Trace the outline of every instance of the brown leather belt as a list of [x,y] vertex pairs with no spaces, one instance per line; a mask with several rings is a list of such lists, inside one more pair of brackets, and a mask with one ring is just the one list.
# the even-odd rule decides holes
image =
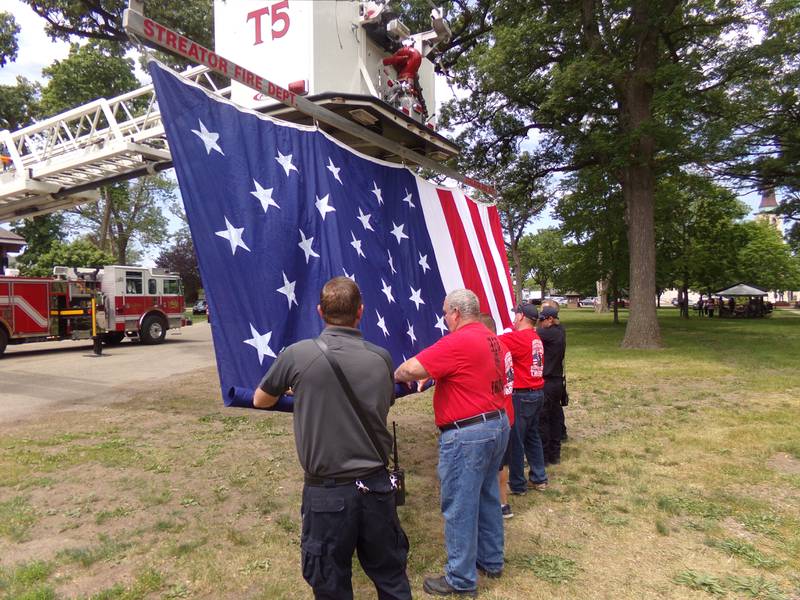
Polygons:
[[458,420],[439,426],[440,431],[444,432],[450,430],[463,428],[472,425],[498,419],[505,413],[504,409],[497,410],[483,413],[467,418]]

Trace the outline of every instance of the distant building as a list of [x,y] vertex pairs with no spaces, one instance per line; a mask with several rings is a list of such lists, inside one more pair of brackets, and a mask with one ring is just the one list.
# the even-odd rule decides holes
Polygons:
[[767,222],[778,230],[782,235],[781,218],[774,212],[778,207],[778,203],[776,197],[774,187],[763,191],[760,204],[755,217],[757,221]]

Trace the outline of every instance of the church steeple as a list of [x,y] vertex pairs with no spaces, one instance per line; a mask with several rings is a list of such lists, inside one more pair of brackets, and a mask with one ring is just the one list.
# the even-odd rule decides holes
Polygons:
[[774,187],[763,190],[760,204],[755,219],[767,222],[777,229],[779,232],[782,231],[780,218],[773,212],[778,207]]
[[760,212],[761,211],[770,211],[770,210],[778,207],[774,188],[769,188],[762,192],[761,202],[758,208]]

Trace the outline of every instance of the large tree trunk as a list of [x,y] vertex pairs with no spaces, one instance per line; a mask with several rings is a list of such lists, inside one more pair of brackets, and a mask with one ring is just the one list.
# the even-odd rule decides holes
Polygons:
[[621,86],[620,108],[624,132],[632,138],[630,162],[623,170],[622,189],[627,211],[627,226],[630,262],[630,312],[622,345],[626,348],[659,348],[661,344],[660,330],[653,295],[656,285],[655,239],[654,224],[655,186],[654,168],[655,140],[648,130],[652,120],[652,104],[654,91],[652,79],[658,54],[658,30],[651,21],[650,6],[648,0],[640,0],[634,3],[632,20],[637,31],[638,53],[635,66]]
[[626,201],[628,216],[628,238],[630,257],[630,312],[622,345],[626,348],[659,348],[662,344],[653,293],[656,276],[654,222],[654,182],[652,170],[649,166],[632,166],[626,169],[626,176],[623,191]]

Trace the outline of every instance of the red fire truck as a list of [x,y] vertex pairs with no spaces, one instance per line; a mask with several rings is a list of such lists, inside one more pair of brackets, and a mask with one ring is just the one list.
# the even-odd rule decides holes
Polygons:
[[[120,343],[125,337],[137,338],[145,344],[157,344],[163,342],[167,330],[185,325],[182,283],[178,275],[159,269],[125,266],[107,266],[100,269],[65,267],[55,267],[53,277],[41,278],[0,276],[0,356],[8,344],[71,339],[91,339],[94,330],[104,343],[111,345]],[[97,322],[93,323],[93,305]]]

